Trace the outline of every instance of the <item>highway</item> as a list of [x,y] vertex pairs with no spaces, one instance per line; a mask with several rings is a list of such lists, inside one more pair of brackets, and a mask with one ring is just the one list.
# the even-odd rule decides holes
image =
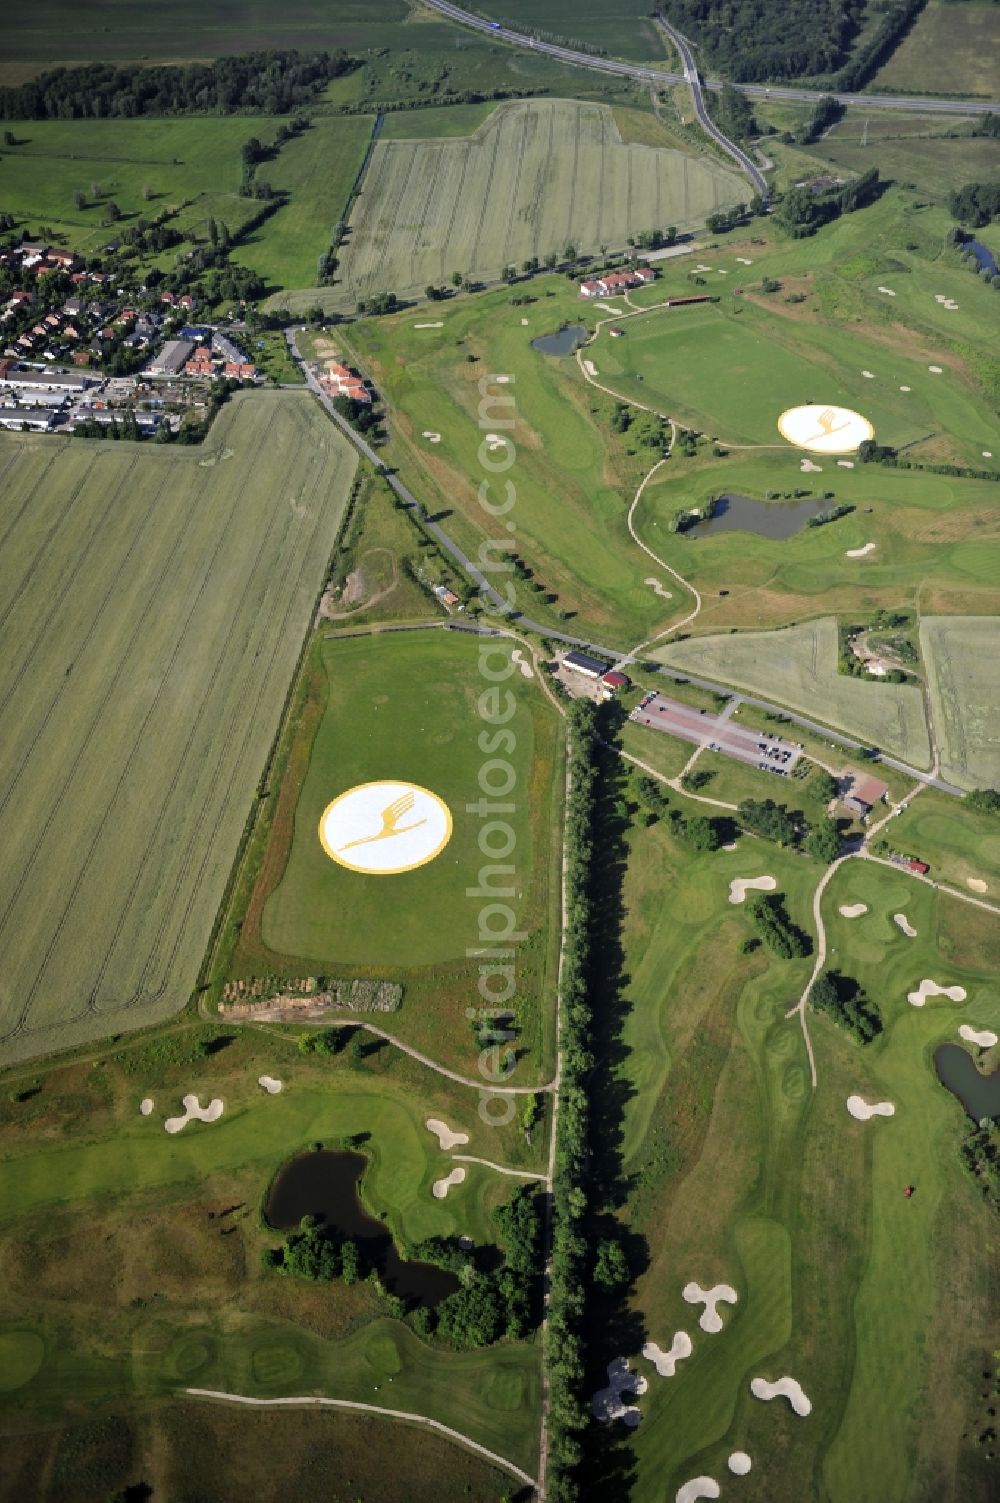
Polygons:
[[[569,64],[666,86],[687,81],[684,75],[647,65],[628,63],[545,42],[503,26],[495,26],[487,19],[464,10],[448,0],[423,0],[424,4],[451,20],[517,46],[547,54]],[[966,115],[1000,112],[1000,101],[963,100],[925,96],[904,96],[856,93],[834,95],[842,104],[914,112]],[[740,89],[750,97],[816,102],[830,92],[786,87],[740,84]],[[722,90],[723,81],[708,79],[703,86],[715,91]]]

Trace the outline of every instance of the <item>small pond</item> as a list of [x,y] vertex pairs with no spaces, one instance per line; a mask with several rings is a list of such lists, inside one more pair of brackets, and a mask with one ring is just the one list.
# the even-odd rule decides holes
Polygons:
[[939,1080],[962,1104],[971,1117],[978,1122],[984,1118],[1000,1116],[1000,1067],[987,1075],[980,1073],[973,1058],[965,1048],[953,1043],[945,1043],[938,1047],[933,1057]]
[[586,338],[589,331],[583,326],[567,325],[555,333],[538,337],[531,341],[532,347],[542,353],[555,356],[569,356]]
[[997,273],[997,263],[993,252],[985,245],[973,238],[964,242],[962,246],[962,251],[971,250],[976,257],[980,269],[988,269],[993,276]]
[[835,504],[820,498],[812,498],[789,501],[772,501],[758,500],[736,494],[723,494],[717,498],[714,515],[710,519],[699,522],[687,529],[684,535],[689,538],[709,537],[721,532],[734,531],[750,532],[772,540],[789,538],[806,526],[808,521]]
[[455,1275],[431,1263],[403,1260],[387,1227],[365,1211],[357,1187],[367,1162],[363,1155],[354,1152],[319,1150],[298,1155],[279,1171],[270,1187],[264,1209],[265,1220],[275,1230],[290,1230],[298,1226],[304,1216],[311,1215],[340,1237],[357,1241],[364,1263],[377,1269],[387,1291],[405,1300],[432,1307],[460,1287]]

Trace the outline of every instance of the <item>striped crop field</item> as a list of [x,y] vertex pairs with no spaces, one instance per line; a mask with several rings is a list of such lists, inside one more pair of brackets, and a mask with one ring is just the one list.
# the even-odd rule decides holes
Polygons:
[[624,247],[630,235],[672,225],[683,231],[702,225],[707,214],[747,198],[746,184],[736,175],[706,159],[663,148],[624,143],[609,107],[563,99],[504,103],[468,138],[378,141],[356,208],[339,267],[343,292],[352,300],[389,289],[405,296],[450,280],[454,271],[475,279],[497,279],[505,265],[564,251],[568,243],[585,252]]
[[1000,785],[1000,616],[927,617],[920,621],[920,637],[936,729],[940,742],[942,776],[966,788]]
[[0,708],[5,728],[0,748],[0,948],[0,1063],[8,1063],[164,1018],[182,1007],[191,994],[332,549],[356,465],[350,448],[305,394],[251,394],[233,399],[201,448],[0,436],[0,625],[7,646],[0,663]]

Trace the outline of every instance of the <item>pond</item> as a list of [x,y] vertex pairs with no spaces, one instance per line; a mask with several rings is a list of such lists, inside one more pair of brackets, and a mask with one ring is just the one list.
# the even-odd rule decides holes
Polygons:
[[939,1080],[962,1104],[971,1117],[978,1122],[985,1118],[1000,1116],[1000,1067],[987,1075],[980,1073],[972,1056],[962,1046],[952,1043],[944,1043],[934,1052],[934,1064]]
[[531,341],[532,347],[542,353],[555,356],[569,356],[586,338],[589,332],[584,326],[566,325],[556,333],[537,337]]
[[721,532],[734,531],[750,532],[769,539],[777,540],[789,538],[806,526],[808,521],[830,507],[831,503],[818,498],[801,499],[792,501],[763,501],[736,494],[723,494],[717,498],[714,515],[710,519],[699,522],[687,529],[684,535],[689,538],[709,537]]
[[356,1240],[365,1265],[376,1268],[387,1291],[409,1302],[432,1307],[459,1288],[458,1279],[448,1271],[428,1262],[403,1260],[387,1227],[365,1211],[357,1187],[367,1162],[363,1155],[354,1152],[318,1150],[298,1155],[279,1171],[270,1187],[264,1209],[265,1222],[276,1230],[294,1230],[305,1215],[312,1215],[339,1237]]
[[987,269],[994,276],[997,272],[997,263],[993,252],[985,245],[974,239],[963,242],[962,251],[971,250],[977,259],[980,270]]

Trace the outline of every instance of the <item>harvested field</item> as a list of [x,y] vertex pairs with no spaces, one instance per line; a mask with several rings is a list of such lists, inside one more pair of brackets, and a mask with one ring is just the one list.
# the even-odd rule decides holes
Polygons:
[[920,636],[937,730],[941,741],[942,775],[967,788],[1000,785],[1000,672],[997,653],[1000,648],[1000,617],[972,616],[968,617],[923,617],[920,627]]
[[565,99],[504,103],[468,138],[440,140],[382,140],[377,143],[341,258],[342,292],[350,301],[389,288],[406,295],[449,280],[455,268],[474,278],[497,279],[505,265],[563,250],[568,243],[590,252],[600,245],[623,246],[628,238],[654,225],[674,224],[683,230],[700,225],[711,211],[741,200],[743,189],[739,177],[702,159],[661,148],[624,144],[610,108]]
[[0,438],[2,554],[0,558],[0,617],[8,646],[0,670],[0,696],[7,728],[0,754],[0,839],[6,856],[0,886],[0,941],[6,955],[0,1001],[0,1059],[10,1062],[169,1016],[190,995],[334,541],[355,465],[350,448],[305,396],[286,393],[237,397],[220,417],[205,446],[183,450],[6,436]]
[[929,766],[930,750],[920,691],[907,685],[870,684],[837,673],[837,623],[831,616],[773,632],[749,632],[692,639],[660,649],[651,655],[671,666],[706,676],[762,696],[898,755],[921,767]]

